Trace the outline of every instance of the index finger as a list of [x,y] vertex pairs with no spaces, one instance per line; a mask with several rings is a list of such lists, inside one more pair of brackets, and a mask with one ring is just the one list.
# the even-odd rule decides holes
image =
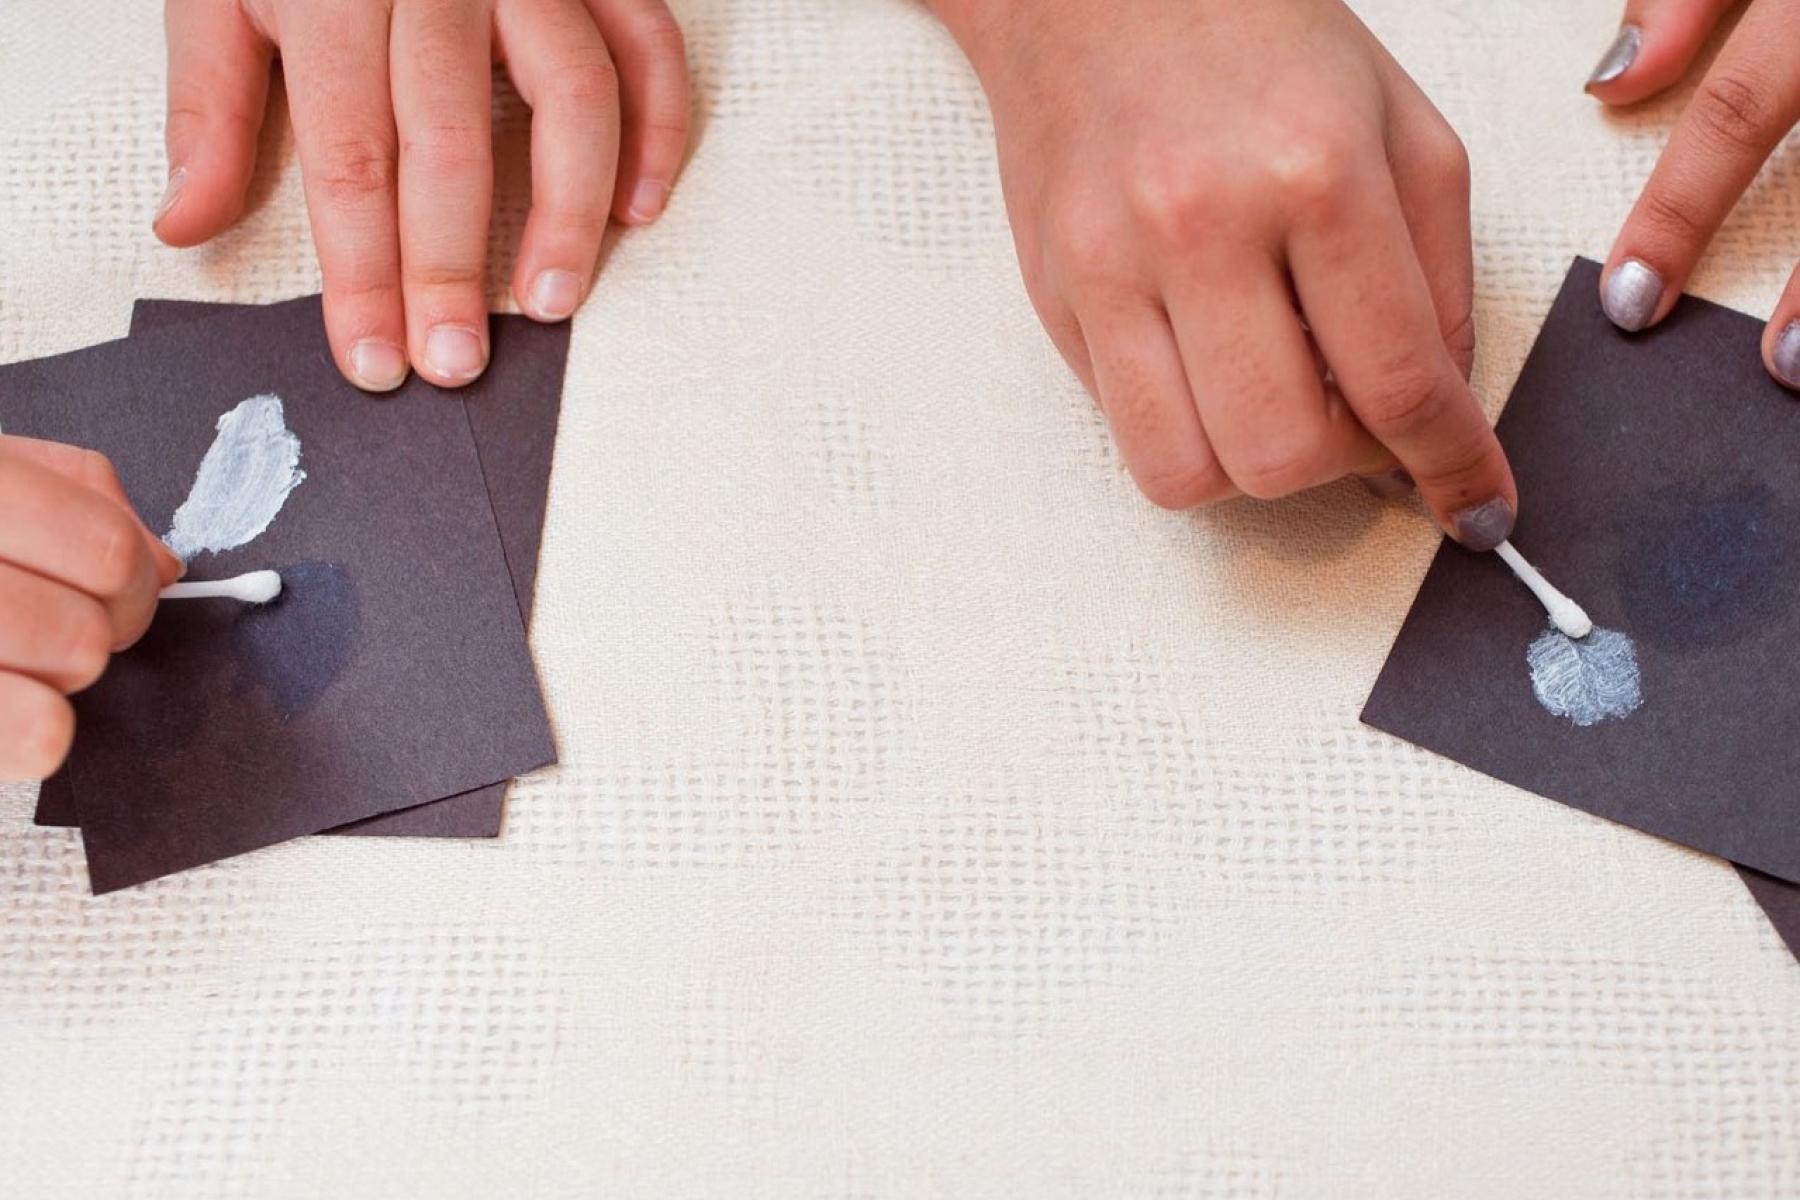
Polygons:
[[[125,492],[111,463],[104,455],[86,448],[45,440],[13,435],[0,435],[0,454],[36,464],[99,493],[135,515],[135,509]],[[185,571],[183,563],[162,541],[143,524],[140,517],[139,524],[157,567],[158,576],[165,584],[173,582]]]
[[1635,332],[1659,321],[1673,306],[1702,252],[1777,144],[1800,116],[1800,60],[1795,60],[1791,47],[1800,36],[1800,0],[1765,0],[1750,7],[1689,104],[1610,253],[1602,281],[1602,305],[1608,317],[1622,329]]
[[1289,238],[1288,259],[1303,311],[1340,389],[1362,424],[1401,462],[1441,526],[1471,550],[1490,550],[1510,535],[1517,507],[1516,489],[1506,457],[1469,386],[1445,346],[1440,321],[1380,149],[1372,155],[1353,156],[1338,172],[1310,187]]

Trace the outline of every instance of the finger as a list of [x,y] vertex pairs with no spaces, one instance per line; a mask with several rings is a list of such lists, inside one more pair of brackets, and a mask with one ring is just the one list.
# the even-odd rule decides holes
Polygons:
[[486,366],[489,346],[485,281],[485,262],[493,183],[492,139],[490,122],[492,49],[489,20],[483,7],[457,0],[411,0],[395,6],[391,60],[394,112],[400,138],[399,181],[400,235],[408,344],[412,362],[422,375],[439,386],[460,386],[479,376]]
[[1621,26],[1587,80],[1585,90],[1608,105],[1626,105],[1647,98],[1681,80],[1719,20],[1738,0],[1628,0]]
[[40,681],[0,669],[0,780],[38,780],[53,774],[66,757],[73,738],[74,716],[72,708],[64,696]]
[[271,46],[252,26],[236,0],[168,0],[165,11],[168,70],[165,139],[169,170],[167,186],[152,223],[158,238],[175,247],[201,243],[229,226],[240,215],[253,168],[269,82]]
[[637,224],[653,222],[663,210],[687,148],[690,125],[689,73],[681,28],[663,0],[585,0],[619,70],[623,134],[613,210],[620,221]]
[[513,291],[523,311],[540,320],[553,321],[570,317],[586,294],[607,224],[617,165],[620,135],[617,78],[606,46],[581,0],[504,0],[496,14],[496,32],[512,78],[532,111],[531,136],[532,202],[515,270]]
[[[1335,389],[1327,391],[1291,302],[1286,282],[1272,261],[1236,261],[1204,275],[1173,273],[1168,284],[1174,329],[1190,388],[1197,402],[1205,438],[1234,487],[1253,498],[1274,499],[1351,474],[1378,475],[1394,469],[1395,459],[1367,432]],[[1231,321],[1215,320],[1214,313],[1232,311]]]
[[[55,442],[9,435],[0,435],[0,453],[34,463],[96,492],[137,516],[134,509],[110,461],[104,456],[92,450]],[[181,560],[138,518],[139,527],[155,563],[160,583],[166,585],[179,579],[186,569]]]
[[1453,362],[1466,379],[1472,371],[1475,348],[1474,283],[1470,205],[1471,183],[1468,153],[1459,137],[1407,75],[1389,59],[1398,119],[1391,120],[1388,153],[1401,210],[1433,302],[1442,339]]
[[334,358],[348,380],[366,390],[379,392],[398,388],[408,374],[395,185],[397,149],[388,79],[388,17],[386,5],[351,0],[318,0],[316,17],[302,22],[281,44],[292,118],[314,241],[322,274],[324,319]]
[[1443,344],[1436,311],[1390,178],[1378,156],[1349,152],[1332,168],[1301,184],[1287,255],[1302,306],[1339,386],[1361,423],[1396,456],[1443,527],[1470,549],[1489,550],[1509,535],[1518,503],[1510,468],[1482,410]]
[[1800,267],[1792,275],[1765,330],[1761,346],[1765,364],[1774,378],[1789,389],[1800,390]]
[[1128,301],[1110,300],[1091,304],[1077,315],[1091,362],[1097,396],[1130,474],[1143,494],[1160,507],[1178,511],[1238,495],[1207,441],[1169,321],[1160,304],[1148,299]]
[[0,508],[9,518],[0,524],[0,560],[71,586],[99,600],[107,608],[116,649],[132,643],[147,628],[160,585],[159,574],[139,522],[129,509],[89,488],[9,451],[0,454]]
[[1751,6],[1714,63],[1682,117],[1612,249],[1601,283],[1602,305],[1608,317],[1623,330],[1637,331],[1657,322],[1672,308],[1699,257],[1766,159],[1800,115],[1800,64],[1789,49],[1800,36],[1800,4],[1793,0],[1774,0]]
[[0,562],[0,609],[7,617],[0,625],[0,669],[34,677],[66,694],[85,689],[99,678],[109,659],[113,636],[110,618],[100,602],[84,593],[8,563]]

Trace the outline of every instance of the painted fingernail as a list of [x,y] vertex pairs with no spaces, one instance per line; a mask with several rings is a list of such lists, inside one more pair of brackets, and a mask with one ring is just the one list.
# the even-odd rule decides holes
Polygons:
[[364,339],[354,344],[347,355],[355,385],[366,390],[377,392],[391,391],[403,383],[409,370],[405,352],[398,345],[379,339]]
[[176,166],[168,175],[164,193],[153,216],[152,225],[159,223],[176,205],[187,180],[187,169],[183,166]]
[[424,354],[425,364],[434,375],[451,382],[464,382],[479,376],[485,365],[485,355],[480,337],[470,328],[457,326],[441,325],[431,329],[427,336]]
[[1504,498],[1497,497],[1480,505],[1460,510],[1452,515],[1451,522],[1455,539],[1469,550],[1480,552],[1491,551],[1510,536],[1515,520],[1514,509]]
[[1607,317],[1618,327],[1629,332],[1639,331],[1646,327],[1654,316],[1664,290],[1663,282],[1659,275],[1640,260],[1629,258],[1619,265],[1605,283],[1602,294],[1602,306]]
[[629,218],[635,222],[647,222],[655,220],[664,209],[668,193],[668,187],[659,181],[646,180],[639,183],[634,190],[628,212]]
[[1775,371],[1780,381],[1790,387],[1800,389],[1800,318],[1790,322],[1779,336],[1772,354]]
[[582,280],[574,273],[559,269],[548,269],[536,273],[528,293],[533,315],[541,320],[556,321],[565,319],[572,315],[581,300]]
[[1357,477],[1366,489],[1375,497],[1382,500],[1395,500],[1409,495],[1415,490],[1415,483],[1410,474],[1400,468],[1375,475],[1365,475]]
[[1617,79],[1632,66],[1641,48],[1642,32],[1638,25],[1628,24],[1622,27],[1588,79],[1587,87],[1609,83]]

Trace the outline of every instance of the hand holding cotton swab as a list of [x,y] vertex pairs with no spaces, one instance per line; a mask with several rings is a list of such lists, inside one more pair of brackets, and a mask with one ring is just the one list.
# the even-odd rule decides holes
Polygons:
[[227,598],[255,604],[267,603],[279,595],[282,589],[281,575],[273,570],[259,570],[224,580],[175,583],[161,590],[159,597],[164,600],[216,598]]
[[1536,596],[1546,609],[1553,625],[1569,638],[1579,640],[1587,637],[1593,630],[1593,623],[1582,607],[1548,582],[1508,541],[1502,541],[1494,550]]

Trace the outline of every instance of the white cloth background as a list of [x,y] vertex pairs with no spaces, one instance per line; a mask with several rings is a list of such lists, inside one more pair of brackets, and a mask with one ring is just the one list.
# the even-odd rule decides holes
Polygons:
[[[533,636],[564,762],[516,788],[506,835],[493,844],[312,839],[93,900],[75,834],[31,827],[32,788],[0,789],[0,1191],[19,1197],[529,1196],[954,1197],[1792,1197],[1800,1194],[1800,970],[1725,865],[1506,787],[1360,727],[1355,716],[1437,541],[1422,517],[1341,486],[1290,502],[1170,516],[1136,496],[1096,414],[1037,328],[1012,263],[983,101],[950,41],[908,0],[689,0],[701,140],[665,221],[619,240],[575,332]],[[161,188],[161,32],[151,0],[9,0],[0,19],[0,359],[33,357],[122,334],[134,295],[271,301],[318,286],[288,135],[272,136],[253,214],[210,249],[161,249],[146,225]],[[1602,255],[1678,110],[1679,98],[1610,120],[1579,89],[1618,19],[1613,3],[1369,0],[1358,6],[1468,139],[1476,164],[1481,396],[1497,412],[1572,253]],[[1785,153],[1734,218],[1694,283],[1702,294],[1766,313],[1795,255],[1800,179]],[[505,105],[499,282],[522,214],[522,112]]]

